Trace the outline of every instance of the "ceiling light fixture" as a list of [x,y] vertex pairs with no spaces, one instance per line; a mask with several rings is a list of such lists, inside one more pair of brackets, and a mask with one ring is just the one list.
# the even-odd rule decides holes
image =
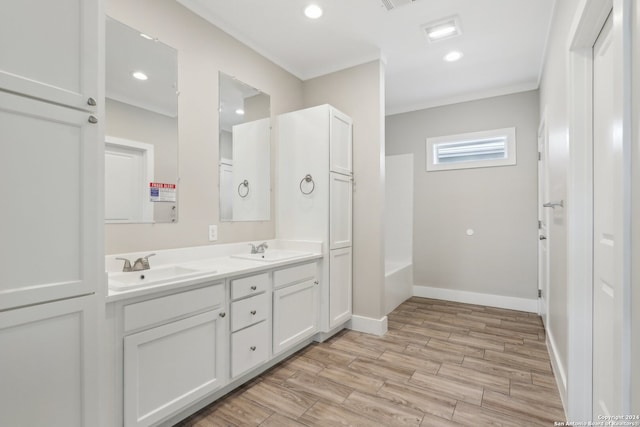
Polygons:
[[462,34],[459,17],[453,16],[422,25],[421,27],[425,33],[428,41],[432,43],[448,39]]
[[148,79],[148,77],[144,72],[138,71],[136,71],[132,73],[132,75],[133,77],[139,80],[144,81]]
[[321,17],[323,13],[323,11],[318,5],[312,4],[305,8],[304,13],[309,19],[317,19]]
[[244,115],[245,113],[243,109],[239,108],[235,110],[235,113],[238,115]]
[[453,51],[445,55],[443,59],[448,62],[453,62],[457,61],[463,57],[463,55],[461,52],[457,51]]
[[142,33],[140,33],[140,35],[141,37],[146,39],[149,40],[154,40],[153,37],[150,36],[146,34]]

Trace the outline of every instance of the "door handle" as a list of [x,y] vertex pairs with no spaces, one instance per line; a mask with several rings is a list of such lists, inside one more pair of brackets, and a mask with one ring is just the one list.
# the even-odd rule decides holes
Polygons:
[[543,207],[550,208],[560,207],[564,207],[564,202],[565,201],[561,200],[557,202],[551,202],[545,203],[544,202]]
[[547,238],[546,236],[542,235],[540,235],[539,238],[539,240],[546,240]]

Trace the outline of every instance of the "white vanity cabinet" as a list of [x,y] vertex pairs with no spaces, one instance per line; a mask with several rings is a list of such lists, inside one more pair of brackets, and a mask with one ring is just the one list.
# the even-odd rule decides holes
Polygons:
[[319,282],[317,272],[318,264],[314,262],[274,271],[273,313],[273,351],[274,355],[281,353],[302,341],[314,335],[318,330]]
[[352,119],[328,104],[315,107],[284,114],[278,116],[278,205],[277,232],[278,238],[286,240],[322,241],[324,258],[320,276],[320,331],[331,332],[352,318],[352,270],[351,266],[353,173],[352,164]]
[[2,201],[0,283],[0,426],[39,425],[73,427],[100,425],[98,380],[102,373],[98,361],[103,301],[103,200],[101,116],[99,85],[100,34],[103,18],[101,0],[0,1],[0,179],[0,197]]
[[269,320],[270,314],[269,293],[271,289],[269,273],[263,273],[231,280],[230,283],[232,300],[230,309],[231,313],[231,377],[234,378],[267,361],[269,357]]
[[227,379],[226,356],[228,345],[225,286],[223,281],[212,285],[124,305],[122,314],[124,334],[123,356],[124,384],[124,426],[149,426],[163,420],[225,385]]

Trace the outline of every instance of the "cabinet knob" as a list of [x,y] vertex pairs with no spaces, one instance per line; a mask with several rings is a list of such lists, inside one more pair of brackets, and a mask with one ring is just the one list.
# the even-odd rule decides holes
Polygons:
[[88,119],[88,122],[94,124],[98,123],[98,119],[94,115],[90,115]]
[[319,284],[319,281],[315,280],[317,281],[314,281],[314,284],[317,285]]
[[221,312],[220,314],[219,312],[219,316],[222,318],[223,318],[227,315],[226,314],[225,312]]
[[252,310],[249,312],[253,315],[256,315],[257,311],[256,310]]
[[249,288],[253,291],[257,290],[257,286],[254,285]]
[[251,346],[250,349],[252,351],[256,351],[256,346]]
[[87,104],[91,106],[95,106],[97,105],[96,101],[93,97],[89,97],[87,101]]

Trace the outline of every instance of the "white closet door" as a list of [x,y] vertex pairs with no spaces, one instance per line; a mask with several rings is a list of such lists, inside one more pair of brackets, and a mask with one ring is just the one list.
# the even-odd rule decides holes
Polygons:
[[102,249],[98,247],[99,235],[102,231],[102,188],[98,188],[101,151],[97,125],[88,122],[91,114],[0,92],[0,128],[2,132],[0,147],[0,198],[3,207],[0,228],[3,243],[0,247],[0,310],[95,292]]
[[330,173],[330,250],[352,246],[352,179],[351,177],[335,173]]
[[331,107],[330,126],[330,171],[348,175],[352,175],[352,119],[348,116]]
[[98,21],[100,16],[98,0],[58,0],[54,1],[22,0],[21,1],[0,1],[0,84],[0,88],[76,108],[92,110],[96,108],[88,104],[88,98],[98,99],[98,29],[105,24]]
[[99,425],[97,394],[98,348],[96,319],[97,296],[93,295],[14,310],[0,312],[0,379],[0,426],[13,426],[82,427]]

